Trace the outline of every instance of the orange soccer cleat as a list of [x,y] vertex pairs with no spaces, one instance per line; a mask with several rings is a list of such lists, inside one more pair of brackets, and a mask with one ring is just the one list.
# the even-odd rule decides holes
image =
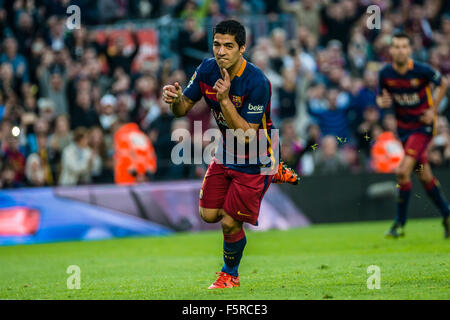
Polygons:
[[240,285],[239,277],[238,276],[236,277],[224,272],[218,272],[215,274],[219,274],[217,280],[207,289],[221,289],[226,288],[239,287]]
[[284,162],[280,161],[277,173],[273,176],[272,181],[274,183],[280,184],[285,183],[289,183],[295,185],[299,183],[300,178],[296,172],[292,169],[288,167],[287,166]]

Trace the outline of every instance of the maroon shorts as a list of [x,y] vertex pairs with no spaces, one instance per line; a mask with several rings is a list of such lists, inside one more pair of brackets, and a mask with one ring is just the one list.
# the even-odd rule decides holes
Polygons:
[[406,142],[403,143],[405,154],[412,157],[416,159],[417,162],[421,164],[425,164],[428,162],[427,155],[427,148],[432,138],[431,136],[421,133],[413,133],[407,138]]
[[260,207],[263,197],[269,186],[272,180],[273,175],[249,174],[234,170],[216,162],[213,157],[205,175],[200,192],[199,206],[203,208],[222,208],[229,215],[238,221],[245,222],[257,225]]

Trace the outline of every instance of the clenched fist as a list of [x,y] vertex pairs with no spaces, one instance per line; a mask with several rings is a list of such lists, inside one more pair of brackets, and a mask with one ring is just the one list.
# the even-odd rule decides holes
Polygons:
[[175,82],[174,85],[167,85],[163,87],[163,99],[166,103],[171,104],[180,102],[180,100],[182,93],[182,89],[178,82]]
[[379,107],[382,108],[389,108],[392,104],[392,99],[390,95],[386,89],[384,89],[382,90],[382,94],[381,96],[377,96],[376,101]]
[[224,68],[221,70],[223,71],[224,79],[221,79],[217,80],[213,88],[217,92],[216,96],[218,101],[220,102],[225,99],[228,98],[231,84],[229,75],[226,69]]
[[434,121],[436,115],[434,110],[435,109],[431,108],[429,109],[428,109],[421,115],[420,120],[423,123],[427,125],[431,125]]

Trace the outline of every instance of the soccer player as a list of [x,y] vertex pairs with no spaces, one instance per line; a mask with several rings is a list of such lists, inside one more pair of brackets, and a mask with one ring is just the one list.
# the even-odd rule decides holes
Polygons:
[[[377,104],[382,108],[388,108],[393,104],[397,121],[397,130],[405,151],[405,156],[397,170],[397,180],[399,187],[397,210],[395,222],[385,236],[397,238],[404,235],[404,229],[407,219],[407,208],[411,191],[411,173],[415,170],[428,195],[439,210],[443,217],[444,237],[449,239],[449,206],[441,191],[438,180],[434,177],[427,159],[427,147],[435,133],[435,125],[439,104],[446,93],[447,85],[446,81],[438,71],[434,70],[427,64],[416,62],[411,59],[411,43],[407,34],[403,33],[393,35],[390,51],[392,58],[392,63],[385,66],[379,71],[379,94],[377,98]],[[431,83],[437,86],[433,99],[431,91]]]
[[[222,139],[205,175],[200,192],[199,211],[203,220],[209,223],[221,222],[224,239],[223,246],[224,265],[216,280],[208,289],[238,287],[240,283],[238,275],[238,269],[246,242],[246,238],[243,226],[244,221],[256,226],[262,199],[271,182],[297,184],[299,179],[296,173],[279,162],[277,169],[269,135],[273,127],[270,115],[271,86],[268,80],[260,69],[244,59],[246,34],[245,29],[240,23],[234,20],[225,20],[215,26],[213,32],[213,48],[214,58],[205,59],[196,70],[184,92],[178,82],[163,87],[163,98],[177,118],[183,116],[203,97],[211,109],[222,135]],[[261,142],[261,137],[268,144],[267,151],[271,162],[265,166],[259,160],[254,164],[250,164],[250,152],[248,147],[244,155],[236,154],[237,143],[249,146],[254,138]],[[246,132],[246,137],[233,134],[232,142],[227,131],[231,129]],[[263,173],[266,166],[272,166],[275,170]],[[241,156],[241,164],[236,160]],[[232,161],[227,157],[231,154]]]

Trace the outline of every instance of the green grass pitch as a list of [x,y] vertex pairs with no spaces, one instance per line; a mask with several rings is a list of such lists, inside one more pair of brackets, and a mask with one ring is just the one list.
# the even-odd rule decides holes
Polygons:
[[[251,299],[450,299],[450,240],[444,240],[441,219],[410,220],[406,230],[406,238],[394,240],[382,238],[391,222],[376,222],[314,225],[310,227],[280,231],[256,232],[246,231],[248,240],[240,268],[241,287],[223,290],[206,290],[215,279],[215,273],[222,267],[222,235],[220,231],[177,234],[167,237],[133,238],[102,241],[76,242],[0,247],[0,299]],[[71,290],[67,289],[67,269],[69,265],[78,265],[81,270],[81,290]],[[379,266],[381,273],[381,288],[369,290],[367,286],[368,273],[366,268],[371,265]]]

